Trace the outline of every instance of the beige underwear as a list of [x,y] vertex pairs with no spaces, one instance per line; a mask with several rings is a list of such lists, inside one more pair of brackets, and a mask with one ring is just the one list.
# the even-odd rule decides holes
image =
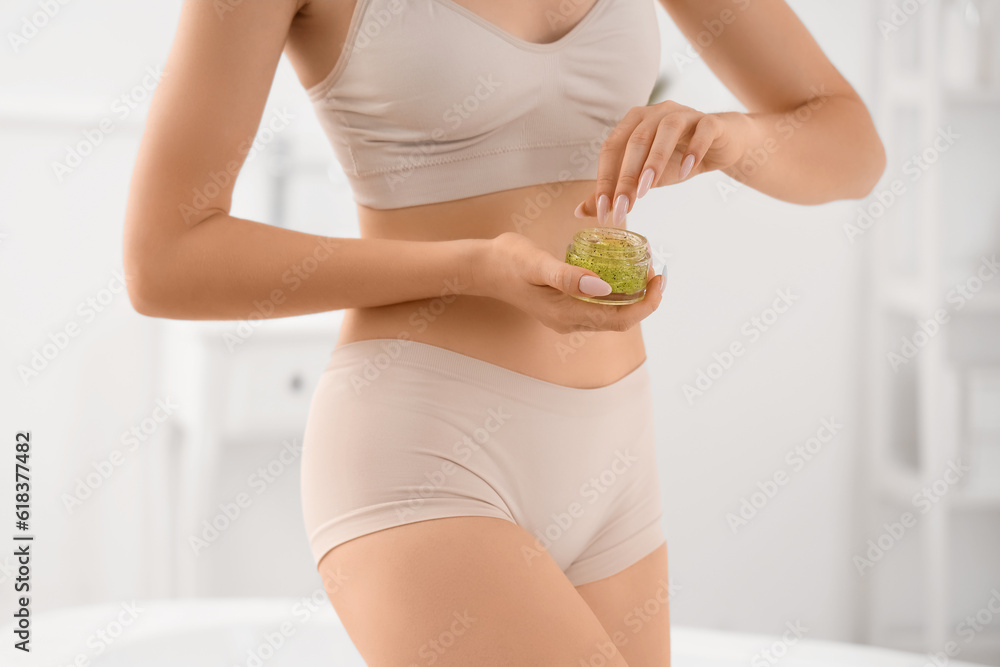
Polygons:
[[661,499],[655,454],[650,384],[646,362],[611,385],[586,390],[555,384],[440,347],[408,340],[370,339],[337,346],[315,392],[306,428],[301,470],[303,517],[316,565],[331,548],[360,536],[409,523],[455,516],[495,517],[516,523],[534,536],[534,548],[522,551],[528,563],[548,552],[575,586],[619,573],[663,544]]

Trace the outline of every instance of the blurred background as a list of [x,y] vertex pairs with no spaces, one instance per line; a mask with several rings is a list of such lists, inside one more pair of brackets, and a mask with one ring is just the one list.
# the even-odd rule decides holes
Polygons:
[[[670,279],[662,308],[643,324],[657,405],[658,454],[671,567],[671,615],[677,626],[778,635],[798,622],[810,637],[936,654],[954,641],[958,659],[1000,666],[1000,168],[1000,0],[794,0],[790,4],[872,110],[889,156],[883,179],[868,199],[807,207],[775,201],[716,172],[649,193],[630,216],[629,226],[648,236]],[[148,105],[175,30],[181,2],[5,0],[0,17],[6,44],[0,49],[0,266],[3,278],[1,437],[12,443],[17,430],[32,433],[33,611],[44,612],[149,599],[312,597],[320,587],[302,525],[298,493],[299,451],[309,398],[335,341],[341,313],[260,322],[169,322],[140,317],[131,308],[122,284],[122,230],[128,183]],[[358,236],[352,194],[289,64],[283,58],[253,151],[237,184],[233,215],[329,236]],[[662,36],[662,85],[657,94],[704,111],[742,109],[658,7]],[[14,606],[14,547],[0,549],[0,604],[5,620]],[[0,474],[0,498],[14,497],[12,473]],[[726,356],[733,342],[743,343],[744,355]],[[14,467],[12,444],[2,465]]]

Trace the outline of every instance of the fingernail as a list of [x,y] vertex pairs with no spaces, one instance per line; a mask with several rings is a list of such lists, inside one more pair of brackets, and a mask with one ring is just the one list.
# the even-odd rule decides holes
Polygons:
[[664,272],[661,274],[662,278],[659,287],[660,292],[663,293],[665,289],[666,281],[666,273]]
[[653,182],[654,172],[652,168],[648,168],[643,171],[639,181],[637,193],[637,199],[643,197],[649,190]]
[[694,166],[695,158],[694,154],[688,154],[684,159],[681,166],[680,175],[680,180],[684,180],[689,174]]
[[611,285],[598,277],[589,275],[585,275],[580,279],[579,284],[580,291],[591,296],[604,296],[609,294],[613,291]]
[[585,202],[581,202],[576,208],[574,212],[575,217],[580,218],[584,218],[583,208]]
[[613,218],[613,222],[615,226],[620,226],[624,224],[629,202],[629,197],[623,193],[616,198],[614,207]]
[[602,225],[606,223],[608,214],[610,207],[610,198],[605,193],[599,196],[597,203],[597,217],[598,223]]

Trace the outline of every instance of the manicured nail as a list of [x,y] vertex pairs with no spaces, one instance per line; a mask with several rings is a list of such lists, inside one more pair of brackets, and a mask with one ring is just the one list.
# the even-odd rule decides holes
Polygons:
[[621,226],[624,224],[629,202],[629,197],[623,193],[616,198],[614,207],[613,218],[613,224],[616,226]]
[[583,209],[585,202],[581,202],[576,208],[574,212],[575,217],[580,218],[584,218]]
[[638,184],[637,199],[643,197],[649,190],[653,182],[654,172],[652,168],[648,168],[643,171]]
[[610,198],[605,193],[599,196],[597,203],[597,219],[599,224],[602,225],[606,223],[610,207]]
[[662,278],[660,282],[659,289],[661,293],[663,293],[665,289],[666,281],[666,273],[664,272],[665,273],[661,273]]
[[613,291],[611,285],[598,277],[589,275],[585,275],[580,279],[579,284],[580,291],[591,296],[604,296],[609,294]]
[[683,181],[689,174],[694,166],[695,158],[694,154],[688,154],[684,159],[681,166],[680,173],[680,180]]

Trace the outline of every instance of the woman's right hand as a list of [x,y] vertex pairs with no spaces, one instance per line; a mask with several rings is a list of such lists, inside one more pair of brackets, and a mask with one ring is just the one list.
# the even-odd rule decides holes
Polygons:
[[659,305],[662,298],[661,289],[665,279],[662,274],[654,277],[652,267],[645,297],[637,303],[624,305],[609,305],[583,301],[570,295],[601,296],[611,292],[610,286],[592,271],[569,264],[553,255],[522,234],[515,232],[505,232],[490,240],[486,260],[483,266],[473,268],[484,287],[483,293],[511,304],[539,320],[542,324],[562,334],[580,331],[627,331],[651,314]]

